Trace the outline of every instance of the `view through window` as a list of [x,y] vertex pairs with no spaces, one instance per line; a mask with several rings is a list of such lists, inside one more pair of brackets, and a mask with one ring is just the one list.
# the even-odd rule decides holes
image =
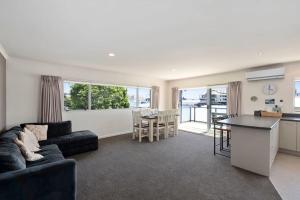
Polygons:
[[[186,89],[182,90],[181,107],[181,121],[184,122],[190,121],[194,121],[206,122],[207,108],[207,89],[205,88],[199,88],[195,89]],[[195,114],[193,113],[196,112]]]
[[89,109],[88,96],[89,98],[89,85],[87,84],[76,83],[70,82],[64,82],[64,106],[65,110],[85,110]]
[[300,80],[296,80],[298,81],[295,81],[295,96],[294,105],[296,110],[300,111]]
[[64,81],[64,107],[66,111],[73,110],[88,110],[111,109],[115,109],[130,108],[141,107],[146,108],[150,107],[151,101],[151,88],[133,87],[117,86],[109,85],[105,85],[85,83],[81,83],[69,81]]
[[181,90],[181,121],[184,122],[194,121],[195,122],[207,122],[207,108],[209,93],[211,90],[210,98],[211,112],[213,116],[225,115],[227,111],[227,86],[216,86],[209,88],[186,89]]
[[211,92],[211,107],[212,111],[211,111],[213,116],[225,115],[227,112],[227,86],[214,86],[216,87],[212,87]]

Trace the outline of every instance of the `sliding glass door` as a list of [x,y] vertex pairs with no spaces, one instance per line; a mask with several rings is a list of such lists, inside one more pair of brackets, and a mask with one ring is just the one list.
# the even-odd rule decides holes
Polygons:
[[212,114],[211,112],[212,117],[214,117],[226,115],[227,111],[227,85],[221,85],[219,86],[215,86],[211,87],[211,106]]
[[184,130],[197,133],[202,133],[207,132],[208,128],[208,124],[209,120],[208,115],[209,112],[208,99],[209,96],[207,88],[194,88],[190,89],[184,89],[180,90],[180,98],[179,100],[180,104],[181,118],[180,116],[181,125],[180,127]]
[[185,130],[198,133],[202,133],[207,132],[210,130],[212,122],[212,118],[216,116],[225,115],[227,108],[227,86],[221,85],[219,86],[215,86],[199,88],[185,89],[180,90],[180,100],[179,98],[181,115],[180,117],[181,127],[184,131]]

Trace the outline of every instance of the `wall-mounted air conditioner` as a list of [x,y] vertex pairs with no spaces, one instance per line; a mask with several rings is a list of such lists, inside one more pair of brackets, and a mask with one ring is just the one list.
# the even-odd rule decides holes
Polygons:
[[247,72],[246,75],[247,80],[250,81],[266,80],[271,79],[280,79],[284,78],[285,74],[285,68],[283,67],[279,67],[281,68],[277,68],[262,70]]

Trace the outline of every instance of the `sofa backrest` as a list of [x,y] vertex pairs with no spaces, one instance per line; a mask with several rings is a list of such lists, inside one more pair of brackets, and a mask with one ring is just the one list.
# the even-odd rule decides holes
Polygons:
[[19,148],[15,143],[14,141],[18,136],[21,129],[20,127],[15,127],[7,131],[2,132],[0,135],[0,173],[6,172],[14,170],[25,169],[26,167],[26,162]]
[[71,133],[72,133],[72,125],[71,121],[62,121],[64,122],[52,123],[26,123],[19,125],[23,128],[22,129],[27,125],[48,125],[48,129],[47,136],[48,138],[52,138],[60,136],[67,135]]

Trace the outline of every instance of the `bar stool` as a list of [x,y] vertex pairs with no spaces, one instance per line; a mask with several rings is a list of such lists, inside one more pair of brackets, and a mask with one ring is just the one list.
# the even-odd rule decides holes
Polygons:
[[[230,152],[230,143],[231,127],[220,123],[219,121],[233,117],[235,116],[227,115],[225,116],[217,117],[213,118],[214,130],[214,155],[216,155],[216,154],[228,157],[230,157],[230,156],[220,152],[225,151]],[[216,144],[216,131],[219,131],[220,133],[220,140],[219,144]],[[224,132],[226,132],[226,144],[227,148],[225,150],[224,147]],[[219,146],[220,153],[217,153],[216,150],[216,146]]]

